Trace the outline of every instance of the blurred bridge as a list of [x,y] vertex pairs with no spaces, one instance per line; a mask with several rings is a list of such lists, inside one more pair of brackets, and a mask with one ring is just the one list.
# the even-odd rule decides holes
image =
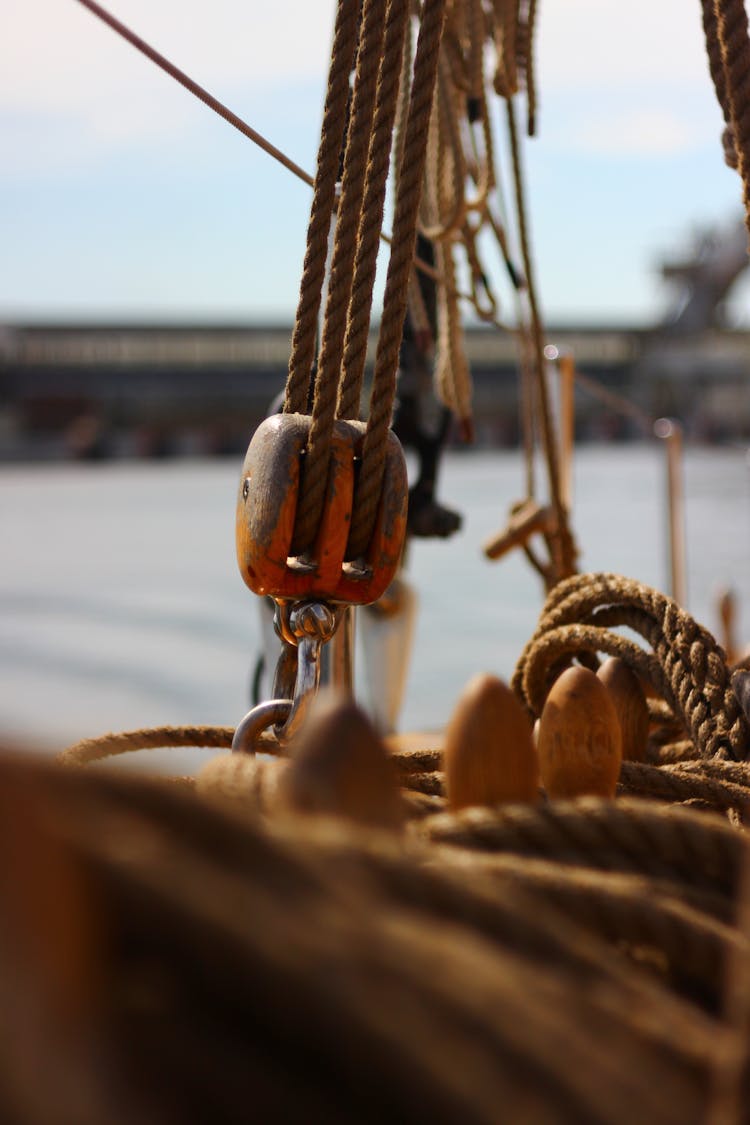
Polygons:
[[[291,326],[268,325],[82,324],[0,323],[0,457],[111,456],[236,452],[245,448],[250,434],[284,385],[291,338]],[[566,327],[547,331],[550,344],[573,353],[579,368],[654,416],[670,414],[681,418],[689,435],[705,440],[747,439],[750,434],[750,333],[713,328],[678,333],[672,328],[646,329]],[[478,441],[511,445],[518,440],[518,382],[516,347],[512,335],[479,326],[467,331],[467,349],[474,378]],[[632,420],[615,415],[582,391],[576,404],[580,437],[626,438],[639,436]],[[374,334],[370,345],[370,362],[374,353]]]

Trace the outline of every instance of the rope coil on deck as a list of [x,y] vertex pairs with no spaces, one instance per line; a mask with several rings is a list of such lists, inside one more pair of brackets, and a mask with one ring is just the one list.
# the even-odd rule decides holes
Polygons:
[[[538,715],[559,662],[582,653],[590,657],[598,651],[620,656],[648,679],[683,725],[699,756],[744,759],[750,752],[750,726],[730,682],[730,674],[721,649],[713,637],[671,599],[640,583],[611,574],[577,575],[557,585],[545,604],[537,630],[521,654],[513,678],[513,686],[533,715]],[[613,626],[629,626],[644,638],[653,651],[646,653],[635,644],[610,631]]]
[[[84,932],[96,981],[120,981],[116,990],[94,984],[76,1026],[92,1026],[111,1067],[128,1067],[134,1098],[165,1097],[183,1121],[197,1121],[219,1087],[234,1106],[252,1089],[254,1110],[300,1122],[319,1112],[329,1121],[362,1114],[365,1096],[373,1113],[397,1115],[412,1098],[446,1122],[491,1119],[498,1106],[518,1119],[533,1106],[534,1120],[630,1122],[635,1112],[652,1122],[704,1121],[732,1032],[721,1020],[723,970],[749,949],[735,917],[748,848],[744,835],[719,818],[650,801],[583,801],[530,808],[480,809],[414,820],[404,841],[323,822],[262,817],[138,777],[2,761],[2,803],[23,800],[50,839],[106,922],[106,940]],[[312,1085],[280,1082],[273,1058],[304,1074],[309,1051],[315,1043]],[[134,983],[147,968],[163,983],[144,1009]],[[435,763],[428,751],[398,756],[403,772]],[[139,1044],[158,1061],[158,1089]],[[356,1078],[356,1094],[340,1084],[342,1069]],[[299,1012],[305,1012],[305,1035],[299,1041]],[[179,1061],[171,1049],[181,1025]]]
[[[197,775],[195,790],[108,771],[39,767],[33,784],[45,811],[52,809],[56,843],[105,905],[108,931],[118,933],[127,916],[171,983],[159,1001],[159,1033],[151,1048],[161,1060],[187,1010],[195,1012],[180,1064],[190,1068],[200,1056],[208,1089],[229,1082],[239,1099],[251,1078],[207,1042],[204,982],[210,982],[213,1029],[246,1003],[253,1016],[231,1031],[252,1080],[256,1106],[299,1122],[318,1105],[328,1121],[362,1115],[362,1094],[378,1073],[377,1112],[397,1116],[412,1097],[444,1122],[491,1119],[500,1104],[510,1117],[555,1122],[701,1121],[741,1098],[745,1079],[734,1061],[746,1040],[727,998],[750,954],[745,902],[749,849],[743,825],[750,803],[750,763],[722,759],[741,723],[724,696],[729,673],[714,639],[663,595],[616,575],[573,577],[552,592],[516,672],[527,706],[538,707],[561,655],[591,656],[622,619],[656,647],[635,665],[668,693],[652,705],[652,724],[664,724],[676,708],[678,722],[689,724],[697,692],[708,709],[687,748],[693,759],[667,764],[623,761],[616,799],[549,800],[447,811],[442,751],[420,746],[391,753],[392,785],[400,788],[405,826],[370,828],[327,814],[309,815],[284,804],[285,785],[303,747],[290,747],[289,758],[214,755]],[[163,728],[84,742],[62,754],[68,768],[157,743],[227,747],[233,733],[227,728]],[[297,1101],[273,1075],[259,1080],[255,1060],[273,1058],[276,1044],[297,1071],[307,1063],[298,1039],[300,1011],[305,1011],[305,1043],[316,1042],[313,1085]],[[175,1085],[182,1120],[196,1120],[201,1096],[189,1080]],[[26,782],[0,761],[6,802]],[[343,1065],[357,1076],[355,1096],[331,1080]],[[108,973],[120,978],[129,966],[96,947]],[[138,1058],[127,1036],[111,1048],[118,1063]],[[113,1015],[97,993],[92,1011],[107,1028]],[[677,668],[695,680],[687,693],[672,685]],[[148,1075],[137,1067],[139,1095],[153,1097]],[[578,649],[555,639],[574,629]],[[150,904],[147,915],[132,908],[145,893]]]

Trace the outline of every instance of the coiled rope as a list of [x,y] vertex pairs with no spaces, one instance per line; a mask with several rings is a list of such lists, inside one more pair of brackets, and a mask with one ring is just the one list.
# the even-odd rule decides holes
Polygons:
[[[198,773],[195,797],[178,786],[105,771],[32,765],[28,783],[0,758],[0,804],[35,808],[17,789],[30,784],[56,851],[96,897],[99,932],[119,935],[125,923],[164,984],[144,1015],[159,1032],[148,1036],[132,1007],[125,1010],[136,1035],[111,1039],[124,1016],[106,997],[128,995],[135,963],[85,937],[98,978],[117,980],[117,988],[92,993],[86,1012],[115,1064],[135,1068],[134,1092],[148,1104],[156,1094],[136,1042],[159,1061],[160,1081],[182,1121],[200,1120],[205,1098],[225,1089],[230,1116],[252,1086],[255,1111],[302,1122],[319,1111],[326,1120],[367,1119],[362,1098],[374,1113],[398,1119],[412,1102],[444,1122],[493,1120],[498,1115],[554,1122],[741,1120],[728,1112],[742,1095],[743,1071],[735,1062],[746,1041],[740,1000],[728,1004],[750,954],[745,902],[749,847],[741,825],[750,806],[750,763],[721,758],[729,748],[738,753],[744,719],[726,695],[730,673],[712,637],[663,595],[616,575],[575,576],[554,589],[518,665],[516,689],[535,714],[562,656],[586,659],[607,648],[618,624],[635,627],[654,650],[616,648],[665,695],[651,706],[653,725],[690,728],[689,759],[667,764],[623,762],[616,800],[587,798],[445,812],[441,751],[417,748],[391,755],[408,822],[401,836],[283,812],[274,802],[275,786],[288,762],[216,756]],[[69,768],[156,744],[228,746],[228,728],[164,728],[83,742],[62,754]],[[294,1069],[296,1098],[270,1059]],[[182,1079],[164,1081],[175,1050]],[[304,1011],[304,1044],[316,1043],[314,1064],[299,1038]],[[681,675],[691,680],[687,693],[675,682]],[[310,1066],[314,1085],[299,1082]],[[191,1079],[200,1058],[201,1085]]]
[[[69,933],[65,963],[49,959],[61,932],[42,929],[14,969],[25,1009],[46,988],[44,1017],[24,1043],[47,1078],[34,1086],[18,1068],[15,1092],[26,1122],[58,1120],[48,1107],[60,1096],[61,1069],[48,1054],[54,1041],[68,1086],[87,1096],[86,1123],[114,1122],[109,1080],[128,1076],[119,1103],[126,1120],[236,1120],[251,1105],[254,1116],[295,1122],[432,1118],[442,1122],[531,1119],[543,1122],[705,1122],[714,1102],[715,1078],[733,1049],[733,1032],[722,1019],[723,974],[735,956],[747,956],[747,938],[735,922],[748,846],[743,835],[715,817],[649,802],[588,800],[529,808],[473,810],[414,821],[404,842],[326,822],[266,819],[135,776],[0,759],[1,891],[7,935],[24,940],[38,903],[54,879],[58,903],[78,902],[78,927]],[[11,853],[36,872],[22,907],[8,875]],[[60,1016],[65,1006],[68,1034],[59,1042],[45,1036],[46,1022]],[[74,1044],[96,1042],[98,1065],[92,1072]],[[3,1037],[0,1058],[13,1060],[13,1039]],[[0,981],[7,997],[7,960],[1,960]]]
[[[705,757],[727,757],[743,760],[750,752],[750,727],[730,682],[730,674],[721,649],[713,637],[671,599],[642,584],[613,574],[577,575],[556,586],[543,608],[539,626],[520,656],[513,678],[514,688],[534,716],[538,715],[560,662],[581,654],[589,658],[598,651],[619,656],[649,681],[683,725],[698,755]],[[612,630],[613,626],[627,626],[643,637],[652,649],[650,653]]]

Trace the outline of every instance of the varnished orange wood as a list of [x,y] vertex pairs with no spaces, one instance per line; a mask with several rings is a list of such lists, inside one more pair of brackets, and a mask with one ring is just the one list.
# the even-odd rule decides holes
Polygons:
[[301,464],[309,433],[310,417],[296,414],[280,415],[266,419],[254,434],[245,459],[237,504],[236,535],[238,565],[244,581],[257,594],[287,600],[312,597],[364,605],[380,597],[392,580],[399,566],[406,526],[408,486],[403,452],[395,435],[389,435],[384,478],[372,538],[361,567],[344,563],[351,520],[356,463],[365,436],[362,422],[335,422],[322,519],[309,557],[290,557],[299,490]]

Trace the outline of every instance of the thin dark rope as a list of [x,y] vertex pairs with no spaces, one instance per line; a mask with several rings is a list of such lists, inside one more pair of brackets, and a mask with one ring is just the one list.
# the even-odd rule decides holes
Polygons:
[[93,0],[77,0],[87,9],[211,109],[241,133],[260,147],[309,186],[313,186],[313,179],[309,174],[259,133],[191,78]]

